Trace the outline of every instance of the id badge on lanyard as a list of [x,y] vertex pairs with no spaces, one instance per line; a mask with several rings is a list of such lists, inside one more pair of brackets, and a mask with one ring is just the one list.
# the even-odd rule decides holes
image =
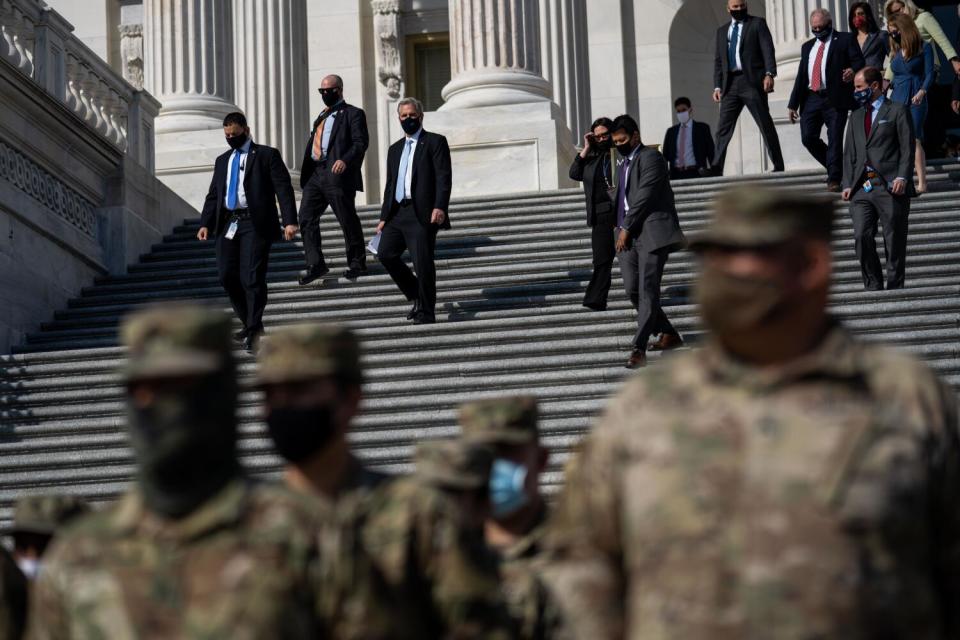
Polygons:
[[225,239],[232,240],[235,236],[237,232],[238,228],[238,220],[232,220],[225,234]]

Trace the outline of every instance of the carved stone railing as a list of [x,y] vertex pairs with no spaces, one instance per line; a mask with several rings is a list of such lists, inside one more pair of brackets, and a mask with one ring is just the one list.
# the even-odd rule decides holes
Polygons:
[[160,104],[147,93],[134,87],[74,35],[72,26],[61,16],[39,0],[0,0],[0,57],[38,83],[52,96],[63,103],[103,137],[153,172],[153,121],[159,110]]

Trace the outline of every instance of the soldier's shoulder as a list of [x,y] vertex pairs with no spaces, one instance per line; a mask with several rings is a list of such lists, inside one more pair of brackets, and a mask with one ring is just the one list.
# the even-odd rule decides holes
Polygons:
[[955,403],[954,395],[929,365],[913,355],[896,348],[861,341],[859,345],[863,366],[869,381],[871,394],[881,403],[885,405],[895,404],[925,410],[953,410]]
[[331,511],[320,498],[301,492],[297,492],[278,482],[258,480],[249,480],[247,511],[244,519],[251,526],[261,530],[265,527],[276,529],[293,528],[314,528]]

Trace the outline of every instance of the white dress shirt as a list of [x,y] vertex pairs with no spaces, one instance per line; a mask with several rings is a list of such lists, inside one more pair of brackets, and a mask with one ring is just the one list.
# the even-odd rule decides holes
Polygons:
[[226,173],[226,183],[224,203],[225,208],[228,207],[229,198],[230,176],[235,162],[240,162],[238,174],[237,208],[244,209],[248,207],[244,187],[244,181],[246,164],[249,158],[249,152],[252,140],[248,139],[246,143],[239,149],[235,150],[229,158]]
[[[693,138],[693,120],[691,117],[686,124],[679,124],[677,135],[677,152],[675,162],[675,167],[695,167],[697,163],[694,151]],[[681,134],[685,136],[684,145],[681,149]]]
[[814,72],[814,64],[820,48],[823,48],[823,56],[821,62],[821,78],[820,89],[823,90],[827,88],[827,80],[826,69],[828,56],[832,38],[832,33],[830,38],[824,42],[817,39],[809,54],[808,65],[808,88],[812,89],[812,83]]
[[[408,161],[404,178],[405,192],[405,199],[412,199],[412,181],[414,156],[417,149],[420,135],[423,131],[422,126],[416,133],[406,138],[405,144],[410,147],[409,152]],[[413,141],[411,145],[411,140]]]

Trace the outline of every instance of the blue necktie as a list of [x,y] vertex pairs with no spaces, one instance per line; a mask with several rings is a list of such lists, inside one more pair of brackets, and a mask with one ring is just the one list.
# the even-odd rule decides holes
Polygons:
[[619,175],[617,195],[617,228],[623,228],[626,210],[624,201],[626,196],[626,175],[630,160],[625,158],[619,170]]
[[236,210],[238,198],[239,166],[241,161],[240,156],[240,151],[236,150],[234,161],[231,167],[228,185],[227,204],[227,208],[231,210]]
[[397,202],[401,202],[405,199],[406,193],[405,185],[410,152],[412,145],[415,142],[413,138],[407,140],[402,155],[399,168],[395,193],[395,198]]
[[728,46],[728,68],[731,72],[736,70],[736,56],[738,45],[739,30],[740,26],[739,22],[735,22],[733,28]]

